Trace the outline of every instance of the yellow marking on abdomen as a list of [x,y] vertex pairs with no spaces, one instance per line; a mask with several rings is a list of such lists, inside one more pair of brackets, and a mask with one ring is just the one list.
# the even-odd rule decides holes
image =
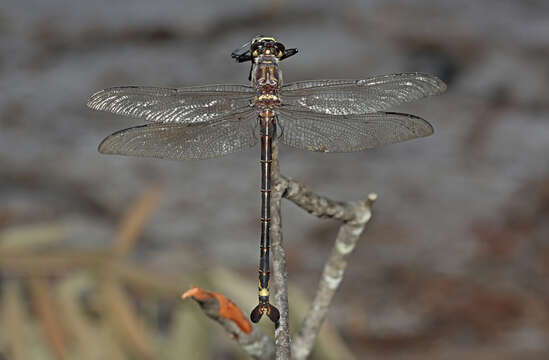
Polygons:
[[263,288],[259,290],[259,296],[269,296],[269,290],[267,288]]

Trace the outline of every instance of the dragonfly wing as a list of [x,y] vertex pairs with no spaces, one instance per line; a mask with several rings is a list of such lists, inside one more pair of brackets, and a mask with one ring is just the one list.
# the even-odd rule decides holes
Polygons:
[[290,110],[307,111],[336,115],[343,115],[372,113],[385,110],[393,106],[419,99],[424,97],[441,93],[446,90],[446,85],[441,80],[434,76],[420,73],[403,73],[388,75],[378,76],[363,80],[319,80],[290,83],[282,87],[281,93],[282,105]]
[[382,145],[400,142],[433,134],[433,127],[422,118],[412,115],[400,113],[382,112],[357,115],[333,115],[305,112],[281,110],[278,116],[278,121],[282,130],[281,141],[290,146],[305,150],[323,152],[353,152],[377,147]]
[[227,116],[208,123],[184,124],[149,124],[130,128],[116,132],[104,139],[99,146],[98,151],[105,154],[112,154],[147,157],[177,160],[190,159],[207,159],[243,150],[253,146],[258,142],[255,127],[255,114],[252,110],[246,113]]
[[251,87],[242,85],[209,85],[183,88],[132,87],[115,87],[99,91],[90,97],[87,104],[91,109],[106,111],[121,115],[142,118],[149,122],[193,124],[210,121],[221,116],[245,111],[251,107],[254,91]]

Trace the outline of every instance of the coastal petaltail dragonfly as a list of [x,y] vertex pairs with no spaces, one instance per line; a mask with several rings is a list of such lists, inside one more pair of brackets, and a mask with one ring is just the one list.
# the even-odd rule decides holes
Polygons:
[[297,53],[297,49],[288,49],[273,37],[257,36],[231,54],[237,62],[251,62],[250,85],[210,85],[175,88],[165,88],[134,86],[108,88],[92,95],[87,103],[90,108],[143,119],[147,124],[115,132],[101,142],[98,149],[100,153],[150,157],[178,160],[211,158],[247,149],[260,143],[261,152],[261,229],[258,298],[260,303],[251,311],[250,319],[257,323],[264,313],[277,325],[280,313],[269,301],[269,289],[270,215],[272,144],[274,137],[282,143],[298,149],[321,152],[354,152],[431,135],[434,129],[428,122],[414,115],[386,111],[390,107],[443,92],[447,86],[435,76],[419,73],[402,73],[355,80],[319,80],[295,82],[283,85],[279,62]]

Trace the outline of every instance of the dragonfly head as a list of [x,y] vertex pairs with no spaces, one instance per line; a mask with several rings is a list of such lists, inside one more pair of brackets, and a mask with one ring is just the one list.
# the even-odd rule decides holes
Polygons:
[[253,38],[250,44],[250,49],[253,60],[260,57],[269,58],[276,58],[277,60],[281,59],[284,54],[285,50],[285,46],[281,43],[276,41],[274,37],[267,37],[260,36]]
[[273,37],[258,35],[251,40],[232,52],[231,56],[238,62],[245,62],[250,61],[253,63],[258,56],[267,56],[281,60],[291,56],[297,53],[298,49],[286,49],[284,45],[278,41]]
[[284,45],[276,40],[274,37],[269,37],[261,35],[258,35],[241,47],[233,51],[231,55],[237,62],[245,62],[250,61],[252,64],[249,79],[252,80],[253,64],[259,64],[278,63],[279,60],[285,59],[295,54],[299,51],[294,48],[290,49],[286,49]]

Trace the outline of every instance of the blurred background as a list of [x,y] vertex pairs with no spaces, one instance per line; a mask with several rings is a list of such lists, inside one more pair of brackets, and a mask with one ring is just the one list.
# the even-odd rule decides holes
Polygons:
[[[101,88],[122,85],[179,86],[216,83],[246,83],[250,66],[233,62],[229,53],[258,33],[275,36],[287,46],[301,51],[282,64],[285,82],[331,78],[361,79],[373,75],[412,71],[433,73],[448,83],[446,94],[393,110],[417,114],[434,124],[434,136],[354,154],[319,154],[280,148],[282,174],[306,183],[316,192],[338,200],[364,199],[370,191],[379,194],[373,218],[350,261],[348,271],[331,309],[314,359],[546,359],[549,354],[549,132],[547,118],[549,107],[549,2],[541,0],[465,2],[443,1],[174,1],[3,1],[0,6],[0,359],[238,359],[246,357],[191,301],[180,302],[179,295],[193,285],[226,294],[247,313],[256,300],[259,198],[259,149],[211,160],[179,162],[100,155],[95,149],[104,136],[141,121],[88,110],[85,105],[88,96]],[[283,206],[284,237],[288,260],[293,330],[298,328],[340,224],[312,217],[286,201]]]

